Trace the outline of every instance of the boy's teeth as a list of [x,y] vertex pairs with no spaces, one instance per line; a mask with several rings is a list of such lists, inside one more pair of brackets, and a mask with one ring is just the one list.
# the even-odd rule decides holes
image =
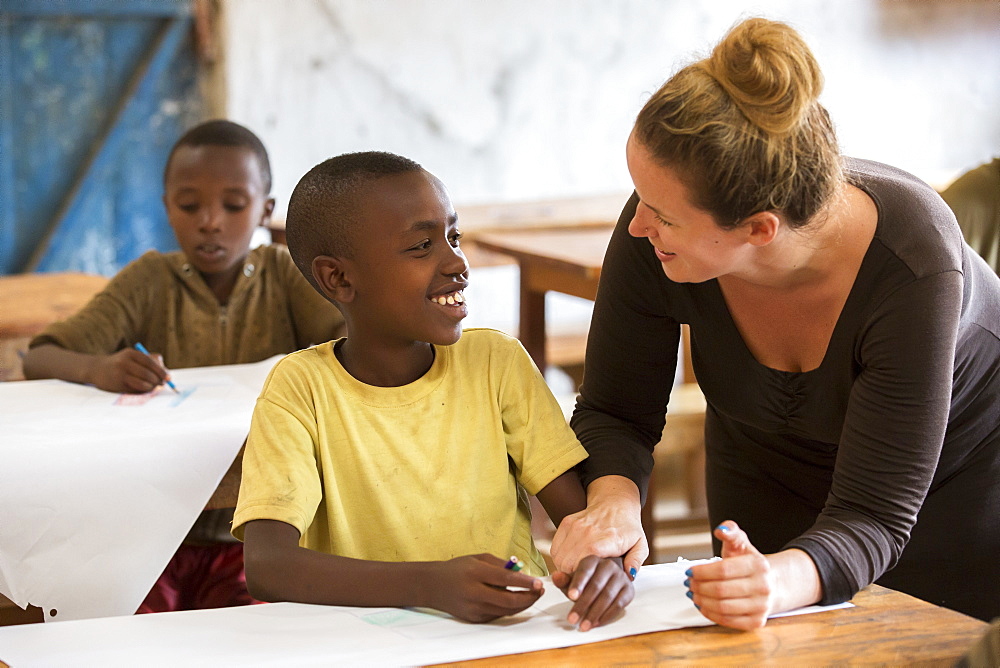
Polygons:
[[447,295],[444,295],[432,298],[432,300],[441,305],[452,305],[464,303],[464,294],[460,291],[455,293]]

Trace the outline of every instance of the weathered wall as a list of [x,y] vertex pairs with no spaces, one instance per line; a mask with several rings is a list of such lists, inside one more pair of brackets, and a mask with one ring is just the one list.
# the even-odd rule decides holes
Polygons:
[[757,14],[788,21],[801,30],[816,53],[828,80],[823,99],[837,122],[845,152],[895,164],[937,182],[1000,151],[1000,3],[995,0],[717,0],[696,3],[685,0],[303,0],[225,0],[228,114],[258,130],[274,155],[275,192],[282,211],[296,179],[316,162],[340,152],[376,148],[402,153],[420,161],[444,180],[457,203],[570,196],[622,191],[630,188],[622,151],[634,115],[648,95],[682,63],[708,50],[739,17]]
[[[623,150],[634,115],[653,90],[682,64],[706,52],[738,19],[755,14],[788,21],[802,32],[819,59],[828,83],[823,98],[837,124],[845,153],[896,164],[938,185],[1000,151],[1000,3],[995,0],[707,0],[292,0],[224,0],[228,114],[259,132],[272,153],[278,212],[283,212],[296,179],[317,162],[344,151],[384,149],[413,157],[444,180],[457,204],[591,195],[631,190]],[[490,304],[490,309],[474,308],[466,324],[516,328],[516,275],[508,268],[486,268],[475,272],[473,303]],[[579,329],[588,323],[589,306],[576,300],[549,295],[555,328]]]

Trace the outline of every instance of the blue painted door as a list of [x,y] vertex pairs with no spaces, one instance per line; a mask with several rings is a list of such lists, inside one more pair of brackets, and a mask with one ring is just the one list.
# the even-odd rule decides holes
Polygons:
[[148,249],[171,250],[177,247],[162,208],[162,171],[170,147],[183,130],[201,118],[193,37],[191,0],[0,0],[0,275],[32,271],[82,271],[110,275]]

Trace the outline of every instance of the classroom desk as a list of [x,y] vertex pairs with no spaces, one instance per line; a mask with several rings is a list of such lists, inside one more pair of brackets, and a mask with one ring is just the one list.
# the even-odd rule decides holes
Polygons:
[[52,323],[72,315],[88,302],[94,295],[106,286],[108,279],[102,276],[82,273],[67,272],[63,273],[40,273],[0,276],[0,380],[18,380],[22,378],[19,354],[25,350],[29,339]]
[[[421,657],[489,655],[498,648],[529,644],[540,632],[537,627],[507,629],[501,621],[485,627],[449,622],[422,633],[407,611],[358,611],[361,617],[322,606],[283,604],[65,622],[0,629],[0,666],[5,659],[16,668],[50,665],[102,666],[143,664],[148,666],[231,665],[421,665]],[[852,607],[770,620],[764,628],[746,633],[711,625],[636,634],[597,641],[596,633],[613,630],[614,625],[584,635],[567,628],[565,638],[571,642],[592,642],[566,647],[440,664],[446,666],[549,666],[770,665],[897,665],[950,666],[987,630],[985,623],[878,586],[870,586],[855,596]],[[462,642],[466,633],[477,635],[477,643]],[[671,607],[662,594],[654,604]],[[447,647],[449,635],[457,641]]]
[[877,664],[892,665],[951,666],[985,631],[988,625],[984,622],[877,585],[871,585],[854,597],[854,608],[770,620],[764,628],[749,632],[741,632],[717,626],[681,629],[627,637],[586,645],[440,665],[473,668],[480,666],[594,666],[729,665],[780,665],[815,666]]
[[545,292],[555,291],[590,300],[595,299],[606,247],[615,225],[609,223],[592,223],[583,225],[548,227],[516,227],[470,233],[471,241],[484,249],[513,257],[517,261],[520,270],[519,317],[519,339],[543,373],[546,366]]

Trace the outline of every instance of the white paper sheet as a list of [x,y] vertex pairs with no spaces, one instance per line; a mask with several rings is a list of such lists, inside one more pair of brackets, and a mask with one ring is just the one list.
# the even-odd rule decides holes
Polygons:
[[[547,582],[545,593],[533,607],[518,615],[481,625],[461,622],[439,612],[389,608],[350,608],[281,603],[234,608],[157,614],[0,628],[0,659],[17,668],[35,668],[72,665],[78,667],[124,665],[141,665],[145,668],[187,666],[320,666],[343,665],[385,666],[416,665],[481,658],[589,643],[635,634],[710,624],[685,595],[684,570],[697,562],[682,562],[643,567],[636,582],[636,598],[623,617],[610,625],[582,633],[564,622],[571,605],[560,591]],[[812,607],[793,612],[797,615],[851,606],[844,604],[826,608]]]
[[133,614],[229,468],[248,432],[253,407],[267,374],[280,356],[253,364],[174,370],[171,375],[180,395],[164,387],[152,396],[120,395],[57,380],[0,383],[0,592],[24,608],[29,604],[42,607],[47,621]]

